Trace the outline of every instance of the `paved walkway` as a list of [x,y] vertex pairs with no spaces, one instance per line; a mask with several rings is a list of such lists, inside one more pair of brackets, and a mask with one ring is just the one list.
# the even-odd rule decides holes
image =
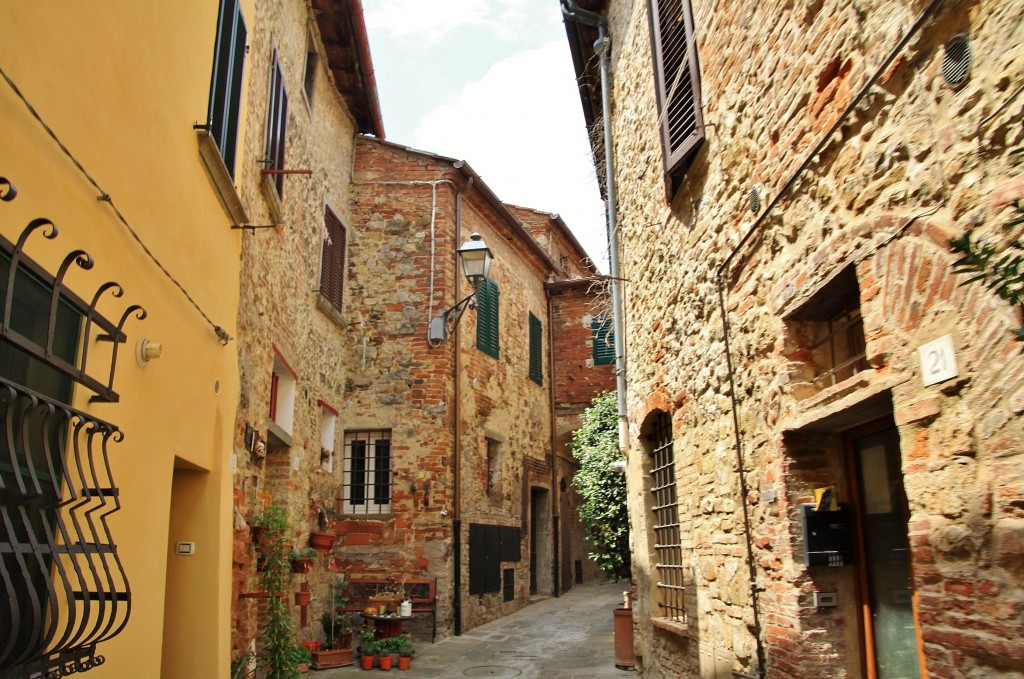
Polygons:
[[[616,669],[614,665],[613,609],[621,603],[625,584],[600,581],[578,586],[560,597],[540,600],[513,614],[465,632],[461,637],[447,637],[434,644],[416,643],[417,652],[409,671],[401,672],[395,668],[390,675],[393,679],[459,679],[467,677],[539,679],[632,679],[633,672]],[[369,671],[360,670],[357,658],[355,667],[310,672],[309,679],[339,679],[358,676],[382,677],[380,668]]]

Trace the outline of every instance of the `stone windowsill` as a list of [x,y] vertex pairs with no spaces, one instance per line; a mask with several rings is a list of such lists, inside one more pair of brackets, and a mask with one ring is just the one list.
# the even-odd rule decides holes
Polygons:
[[673,635],[680,637],[688,637],[688,623],[678,621],[663,617],[652,617],[648,620],[653,627]]
[[[838,430],[850,424],[843,422],[839,416],[864,403],[891,390],[910,379],[910,375],[884,375],[870,370],[853,376],[842,382],[800,402],[798,407],[781,422],[783,430],[790,431],[805,429]],[[876,417],[884,416],[885,412],[879,412]]]
[[316,308],[322,313],[342,330],[346,329],[347,325],[346,319],[340,311],[326,298],[317,291]]
[[278,424],[274,421],[268,418],[265,422],[268,433],[268,447],[284,447],[291,448],[293,444],[292,435],[286,431]]
[[208,130],[200,128],[196,128],[200,159],[221,204],[232,221],[234,225],[248,224],[248,217],[219,149]]
[[271,222],[278,227],[284,225],[284,216],[280,198],[277,192],[277,188],[274,182],[274,175],[261,175],[260,181],[262,192],[270,212]]

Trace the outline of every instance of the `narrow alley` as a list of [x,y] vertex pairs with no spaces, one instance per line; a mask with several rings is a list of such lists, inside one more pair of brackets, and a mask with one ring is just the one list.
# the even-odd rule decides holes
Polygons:
[[[466,677],[483,677],[533,679],[607,679],[633,676],[631,672],[618,669],[614,666],[613,623],[612,609],[621,604],[623,584],[599,580],[575,588],[557,598],[544,599],[514,613],[471,630],[459,637],[447,637],[430,646],[415,640],[418,649],[409,671],[400,673],[402,679],[452,679]],[[353,666],[310,673],[310,677],[326,679],[369,675],[357,665]]]

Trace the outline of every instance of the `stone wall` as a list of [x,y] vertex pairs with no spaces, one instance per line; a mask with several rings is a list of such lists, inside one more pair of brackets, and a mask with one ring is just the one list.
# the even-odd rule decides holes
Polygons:
[[[1007,677],[1019,674],[1022,582],[1020,374],[1024,359],[1010,332],[1020,321],[1005,303],[953,273],[948,238],[969,228],[1003,246],[1017,234],[1002,229],[1014,214],[1010,201],[1024,197],[1019,149],[1024,143],[1018,87],[1024,67],[1019,20],[1022,2],[942,3],[884,69],[886,57],[921,12],[933,10],[930,2],[774,2],[751,4],[693,1],[707,139],[670,204],[665,201],[645,2],[608,2],[613,50],[614,139],[626,315],[631,448],[628,473],[639,593],[637,647],[642,675],[720,677],[757,667],[757,635],[764,644],[766,677],[858,676],[862,673],[857,566],[805,567],[798,511],[821,485],[835,485],[845,502],[856,495],[845,446],[856,426],[877,417],[891,416],[898,430],[903,483],[908,497],[910,553],[927,674],[936,677]],[[684,557],[690,575],[686,629],[654,627],[657,607],[643,424],[657,410],[672,415]],[[852,270],[865,332],[867,369],[834,385],[816,385],[801,320],[815,294]],[[950,333],[959,368],[956,378],[924,387],[917,348]],[[941,70],[945,44],[960,32],[969,35],[974,57],[972,78],[959,90],[946,85]],[[838,593],[838,608],[817,608],[810,602],[814,590]],[[728,315],[729,363],[719,302],[719,269],[729,257],[720,285]],[[756,568],[757,620],[748,583],[750,558]],[[739,474],[732,408],[738,418],[743,474]],[[750,195],[756,187],[761,207],[751,212]],[[876,84],[862,97],[857,93],[878,72]]]
[[[342,405],[346,378],[345,352],[353,341],[336,313],[328,312],[319,295],[325,208],[329,206],[344,222],[349,222],[350,178],[355,126],[331,78],[322,44],[311,100],[306,99],[303,82],[309,30],[316,31],[303,0],[256,2],[255,16],[247,17],[249,36],[247,97],[242,149],[237,164],[239,193],[252,225],[280,225],[242,233],[241,296],[238,318],[238,350],[242,384],[235,429],[235,448],[231,461],[235,474],[234,607],[232,637],[233,657],[246,649],[257,633],[258,602],[238,599],[238,593],[260,589],[246,520],[269,499],[284,504],[289,510],[295,549],[306,548],[310,529],[317,530],[314,506],[333,508],[335,481],[320,467],[322,401],[337,410]],[[287,131],[286,168],[311,170],[313,174],[286,176],[279,221],[261,179],[270,67],[276,49],[289,99]],[[296,374],[297,384],[290,445],[268,449],[265,460],[253,452],[257,444],[247,445],[246,428],[268,444],[273,424],[269,417],[271,376],[276,354]],[[320,639],[317,619],[324,608],[330,558],[322,557],[307,577],[315,598],[308,611],[309,626],[298,629],[299,639]],[[293,576],[292,590],[297,590],[303,576]],[[299,608],[293,608],[297,624]],[[340,443],[341,426],[335,433]]]

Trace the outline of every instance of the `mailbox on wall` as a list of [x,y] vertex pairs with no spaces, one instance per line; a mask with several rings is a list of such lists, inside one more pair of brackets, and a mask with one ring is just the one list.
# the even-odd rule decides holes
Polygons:
[[804,563],[808,566],[841,566],[853,563],[851,518],[849,508],[844,504],[839,505],[839,509],[832,511],[816,511],[816,504],[810,503],[801,505],[801,519],[804,553]]

